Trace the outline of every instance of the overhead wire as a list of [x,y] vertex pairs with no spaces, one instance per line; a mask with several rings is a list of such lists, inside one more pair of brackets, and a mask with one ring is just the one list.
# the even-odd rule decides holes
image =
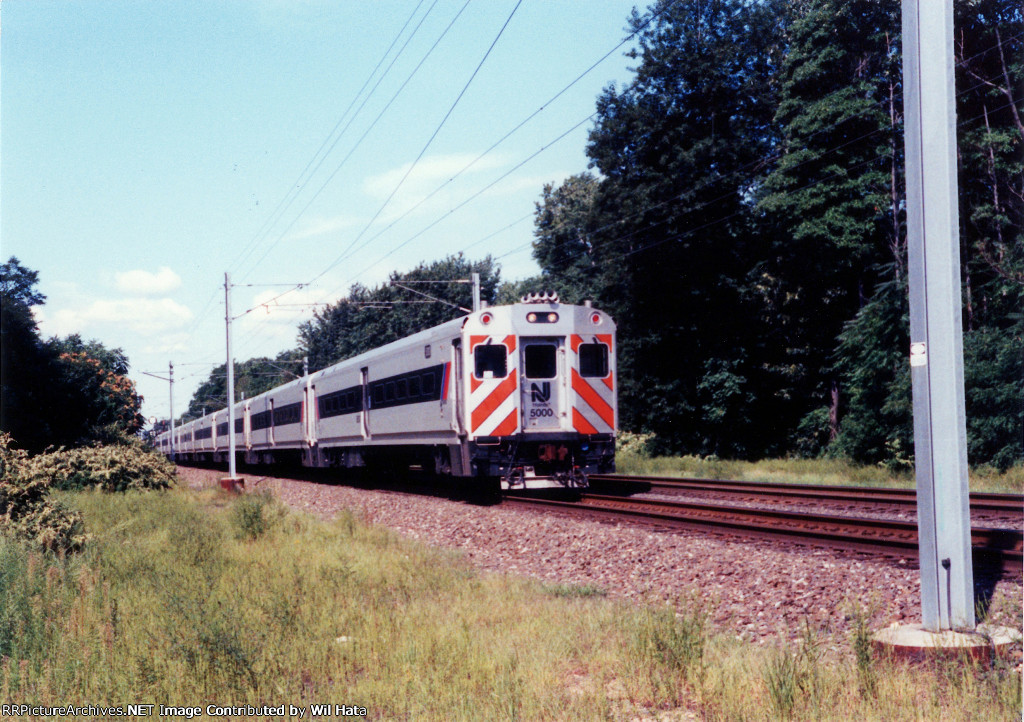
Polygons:
[[465,10],[472,0],[466,0],[448,25],[401,85],[385,105],[342,160],[312,196],[306,204],[285,228],[257,261],[248,273],[255,269],[288,233],[333,180],[392,105],[430,56]]
[[494,49],[521,5],[523,0],[517,0],[515,5],[475,68],[415,159],[364,228],[353,240],[337,259],[312,279],[311,283],[316,281],[339,264],[345,257],[347,253],[364,235],[388,205],[416,167],[447,122]]
[[[401,37],[426,0],[419,1],[352,99],[328,134],[285,194],[254,236],[230,265],[232,269],[237,268],[252,253],[258,241],[262,239],[273,225],[294,201],[305,185],[313,176],[347,130],[366,102],[370,99],[415,35],[434,6],[430,7],[377,82],[342,131],[338,133],[339,128]],[[337,132],[337,137],[326,152],[323,151]],[[309,171],[318,157],[320,159],[315,168]]]
[[[677,4],[681,0],[674,0],[664,4],[658,11],[654,13],[643,23],[634,30],[610,50],[605,53],[571,81],[557,92],[550,98],[544,102],[541,106],[531,113],[484,151],[450,178],[439,186],[426,197],[422,199],[412,208],[408,210],[400,217],[386,228],[376,234],[367,241],[360,245],[356,250],[361,249],[384,233],[409,214],[439,192],[443,188],[453,181],[471,167],[477,163],[515,133],[523,127],[531,120],[543,111],[596,68],[624,45],[641,32],[655,19],[662,14],[668,11],[672,7]],[[305,285],[310,285],[323,276],[347,257],[346,255],[354,243],[358,241],[358,236],[339,257],[323,271]],[[459,205],[460,208],[470,201],[479,196],[483,191],[481,191]],[[542,151],[562,138],[565,134],[545,145],[541,150]],[[407,178],[412,169],[411,167],[399,185]],[[429,228],[421,230],[415,237],[417,237],[428,230]],[[413,239],[408,239],[400,245],[403,247]],[[384,257],[391,255],[398,248],[395,248]],[[493,186],[497,181],[488,185],[484,190]],[[511,13],[514,14],[519,5],[517,4]],[[497,180],[499,181],[510,174],[507,173]],[[430,225],[432,227],[441,221],[443,218]],[[397,190],[397,186],[389,198],[393,197],[394,194]],[[369,227],[373,221],[371,221],[364,230],[364,233]],[[581,123],[570,129],[570,132],[580,125]],[[451,214],[455,210],[448,212],[445,217]],[[590,120],[593,114],[583,121]],[[538,154],[540,151],[529,157],[531,158]],[[520,167],[525,163],[521,163],[516,168]],[[505,25],[503,26],[502,31],[503,33]],[[377,262],[384,259],[380,258]],[[497,43],[497,37],[494,42]],[[508,20],[505,21],[507,26]]]

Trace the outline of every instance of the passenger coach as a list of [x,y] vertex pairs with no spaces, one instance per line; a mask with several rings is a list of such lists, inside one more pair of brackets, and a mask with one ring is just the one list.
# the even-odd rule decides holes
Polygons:
[[[238,460],[249,464],[298,463],[312,467],[363,467],[384,471],[418,466],[445,476],[499,478],[503,488],[585,487],[588,474],[614,472],[614,441],[617,418],[615,346],[615,327],[609,315],[592,307],[561,304],[555,296],[526,296],[521,303],[486,308],[339,363],[234,405],[234,433]],[[174,456],[183,460],[222,462],[228,460],[229,418],[226,408],[175,429]],[[158,449],[170,452],[170,433],[157,437]]]

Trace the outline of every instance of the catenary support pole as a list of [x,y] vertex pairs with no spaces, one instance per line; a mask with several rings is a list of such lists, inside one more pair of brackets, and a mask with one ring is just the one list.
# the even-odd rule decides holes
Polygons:
[[233,359],[231,343],[231,324],[232,320],[230,298],[230,274],[226,271],[225,276],[226,337],[226,378],[228,422],[229,456],[229,473],[228,478],[232,481],[236,479],[236,441],[234,407],[234,378]]
[[174,421],[173,390],[174,379],[173,376],[173,362],[169,362],[169,405],[170,427],[170,453],[172,461],[176,461],[175,451],[176,453]]
[[473,293],[473,303],[472,307],[474,312],[480,311],[481,305],[481,297],[480,274],[475,272],[471,274]]
[[930,631],[974,628],[975,620],[968,489],[963,368],[954,84],[952,0],[904,0],[902,6],[908,242],[911,346],[910,351],[917,488],[922,615],[923,626]]

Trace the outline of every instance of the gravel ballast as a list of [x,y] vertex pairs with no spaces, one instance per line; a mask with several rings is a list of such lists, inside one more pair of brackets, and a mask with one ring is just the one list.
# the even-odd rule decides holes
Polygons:
[[[473,565],[488,572],[524,575],[550,583],[598,586],[612,596],[648,603],[666,602],[689,608],[696,599],[703,603],[715,630],[759,643],[801,637],[808,625],[822,634],[847,636],[855,609],[868,612],[872,628],[920,621],[919,574],[915,564],[825,549],[776,546],[765,540],[740,540],[692,531],[665,532],[507,507],[474,505],[439,497],[373,490],[282,478],[247,476],[247,490],[270,489],[289,507],[327,519],[348,508],[368,523],[381,525],[428,544],[462,551]],[[1021,614],[1021,578],[998,579],[976,579],[980,597],[990,599],[988,622],[1018,628]],[[201,489],[217,485],[224,472],[179,466],[179,476],[190,486]]]

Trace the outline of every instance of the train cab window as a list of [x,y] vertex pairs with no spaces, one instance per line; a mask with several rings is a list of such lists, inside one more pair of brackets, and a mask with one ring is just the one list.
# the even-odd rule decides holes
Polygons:
[[557,355],[556,346],[551,344],[531,344],[524,347],[524,371],[527,378],[537,379],[555,378],[557,369]]
[[608,347],[602,343],[587,343],[579,345],[579,355],[580,373],[581,377],[604,378],[608,377]]
[[474,374],[478,379],[493,378],[504,378],[507,374],[507,353],[505,345],[498,344],[494,345],[478,345],[474,350]]

